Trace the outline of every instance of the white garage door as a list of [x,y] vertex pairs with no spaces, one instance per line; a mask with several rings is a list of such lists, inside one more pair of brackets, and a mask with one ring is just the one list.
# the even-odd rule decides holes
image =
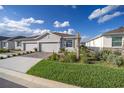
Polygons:
[[34,52],[34,48],[37,48],[39,46],[36,44],[25,44],[25,50],[28,51],[32,51],[33,50]]
[[40,45],[42,53],[43,52],[54,52],[52,51],[57,52],[58,52],[60,48],[60,44],[58,43],[45,43]]

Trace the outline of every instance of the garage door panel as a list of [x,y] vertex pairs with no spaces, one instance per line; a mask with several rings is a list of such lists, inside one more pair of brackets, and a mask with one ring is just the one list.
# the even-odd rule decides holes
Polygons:
[[36,49],[38,45],[36,44],[25,44],[25,50],[28,51],[33,51],[34,49],[35,47]]
[[52,51],[57,52],[58,52],[60,47],[60,44],[58,43],[43,43],[45,44],[41,44],[41,51],[44,52],[54,52]]

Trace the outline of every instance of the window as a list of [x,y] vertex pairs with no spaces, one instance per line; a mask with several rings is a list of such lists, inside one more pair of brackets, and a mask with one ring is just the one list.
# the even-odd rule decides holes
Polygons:
[[112,37],[112,46],[115,47],[122,46],[122,37]]
[[66,47],[72,47],[72,40],[66,40]]
[[17,46],[21,46],[21,42],[17,42]]

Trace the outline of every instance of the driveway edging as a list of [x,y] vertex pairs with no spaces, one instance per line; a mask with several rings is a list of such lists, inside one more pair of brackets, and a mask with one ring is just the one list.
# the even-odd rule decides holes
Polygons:
[[[0,73],[1,73],[15,77],[25,80],[29,82],[38,85],[35,87],[45,86],[51,88],[79,88],[79,87],[67,84],[55,81],[42,78],[37,77],[35,76],[29,75],[22,73],[21,73],[14,71],[2,68],[0,68]],[[29,83],[28,86],[29,87],[31,87]],[[17,84],[17,81],[16,82]],[[23,86],[23,83],[22,84]]]

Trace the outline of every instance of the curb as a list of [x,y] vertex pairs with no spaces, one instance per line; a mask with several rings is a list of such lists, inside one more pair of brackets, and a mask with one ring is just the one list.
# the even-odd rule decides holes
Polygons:
[[[35,76],[29,75],[22,73],[6,69],[2,68],[0,68],[0,74],[4,76],[4,78],[9,79],[9,80],[20,84],[30,88],[32,87],[33,88],[42,88],[40,87],[44,88],[42,87],[46,88],[44,87],[49,88],[79,88],[79,87],[63,83],[55,81],[42,78],[37,77]],[[14,79],[15,78],[17,79]]]

